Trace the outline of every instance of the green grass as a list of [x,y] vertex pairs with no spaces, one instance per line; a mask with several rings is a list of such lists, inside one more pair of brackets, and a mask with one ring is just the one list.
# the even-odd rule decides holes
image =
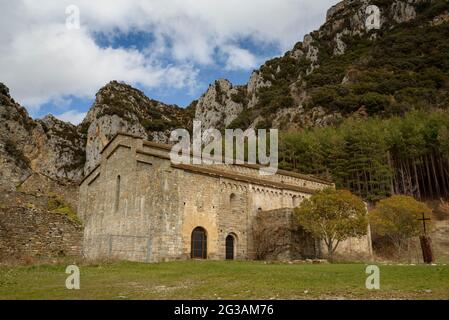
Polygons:
[[372,291],[365,289],[366,276],[365,272],[366,264],[325,264],[319,265],[297,264],[265,264],[261,262],[232,262],[186,261],[155,264],[147,264],[124,262],[118,263],[80,266],[81,276],[81,290],[66,290],[65,285],[65,265],[46,265],[26,267],[0,267],[0,299],[449,299],[449,266],[420,266],[380,265],[381,279],[381,289]]

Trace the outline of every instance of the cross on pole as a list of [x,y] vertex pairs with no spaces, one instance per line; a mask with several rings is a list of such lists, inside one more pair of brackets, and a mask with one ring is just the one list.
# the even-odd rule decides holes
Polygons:
[[431,220],[430,218],[426,218],[425,215],[424,211],[422,214],[422,218],[420,219],[416,219],[423,222],[423,225],[424,235],[428,234],[427,233],[426,226],[426,222],[427,222]]

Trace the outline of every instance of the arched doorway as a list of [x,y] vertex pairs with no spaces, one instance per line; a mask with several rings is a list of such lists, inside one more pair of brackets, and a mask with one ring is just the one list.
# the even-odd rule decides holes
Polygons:
[[231,234],[226,237],[226,243],[225,256],[226,260],[233,260],[234,258],[235,252],[235,237]]
[[207,259],[207,236],[206,231],[203,227],[198,227],[193,230],[191,238],[191,257],[194,259]]

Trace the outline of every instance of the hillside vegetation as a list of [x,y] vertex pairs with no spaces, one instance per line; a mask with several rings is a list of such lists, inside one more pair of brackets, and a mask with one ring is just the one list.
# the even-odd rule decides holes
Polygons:
[[[448,196],[449,186],[448,120],[449,116],[449,30],[447,22],[439,23],[443,17],[448,17],[449,5],[447,1],[425,2],[417,6],[417,16],[414,20],[358,36],[345,37],[346,51],[343,55],[332,54],[332,42],[325,38],[316,41],[320,54],[320,67],[307,75],[298,61],[295,65],[289,55],[268,64],[270,71],[265,71],[267,77],[280,65],[292,74],[288,78],[304,77],[304,82],[295,82],[309,93],[305,103],[306,110],[318,106],[325,108],[328,113],[337,113],[344,115],[339,122],[326,128],[308,128],[290,131],[283,135],[281,145],[281,168],[319,175],[334,180],[338,187],[349,189],[368,201],[375,201],[393,194],[408,194],[420,199],[435,199]],[[263,90],[270,93],[270,102],[264,106],[273,112],[276,108],[289,106],[288,104],[276,105],[275,101],[286,101],[285,97],[276,97],[277,89],[272,87]],[[390,1],[378,1],[378,5],[382,7],[389,5]]]
[[377,118],[349,118],[337,127],[315,128],[303,131],[286,133],[281,136],[280,153],[280,164],[282,168],[320,176],[333,180],[338,187],[349,189],[366,200],[375,201],[393,194],[408,194],[422,200],[444,197],[449,195],[449,111],[442,110],[433,112],[413,111],[401,117],[397,116],[387,119]]

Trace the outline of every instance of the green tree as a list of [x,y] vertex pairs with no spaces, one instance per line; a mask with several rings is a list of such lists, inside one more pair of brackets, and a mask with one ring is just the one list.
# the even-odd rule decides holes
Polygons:
[[449,115],[448,110],[433,110],[429,112],[413,111],[402,117],[394,117],[389,119],[375,118],[364,119],[356,118],[348,118],[336,127],[316,128],[286,132],[280,135],[280,168],[314,175],[332,180],[339,189],[348,189],[365,200],[372,203],[395,194],[403,194],[412,196],[419,200],[444,198],[449,196],[449,145],[448,141]]
[[422,217],[422,214],[429,214],[433,211],[424,203],[420,202],[409,196],[397,195],[384,199],[377,203],[375,208],[369,215],[371,225],[375,234],[389,238],[400,253],[405,246],[409,247],[409,239],[416,236],[420,235],[422,231],[422,224],[418,219]]
[[360,237],[366,234],[367,230],[367,222],[365,205],[361,199],[346,190],[336,190],[332,188],[328,188],[315,194],[309,199],[305,200],[295,212],[299,223],[302,227],[316,237],[323,239],[327,247],[329,259],[332,260],[335,252],[340,242],[352,237]]

